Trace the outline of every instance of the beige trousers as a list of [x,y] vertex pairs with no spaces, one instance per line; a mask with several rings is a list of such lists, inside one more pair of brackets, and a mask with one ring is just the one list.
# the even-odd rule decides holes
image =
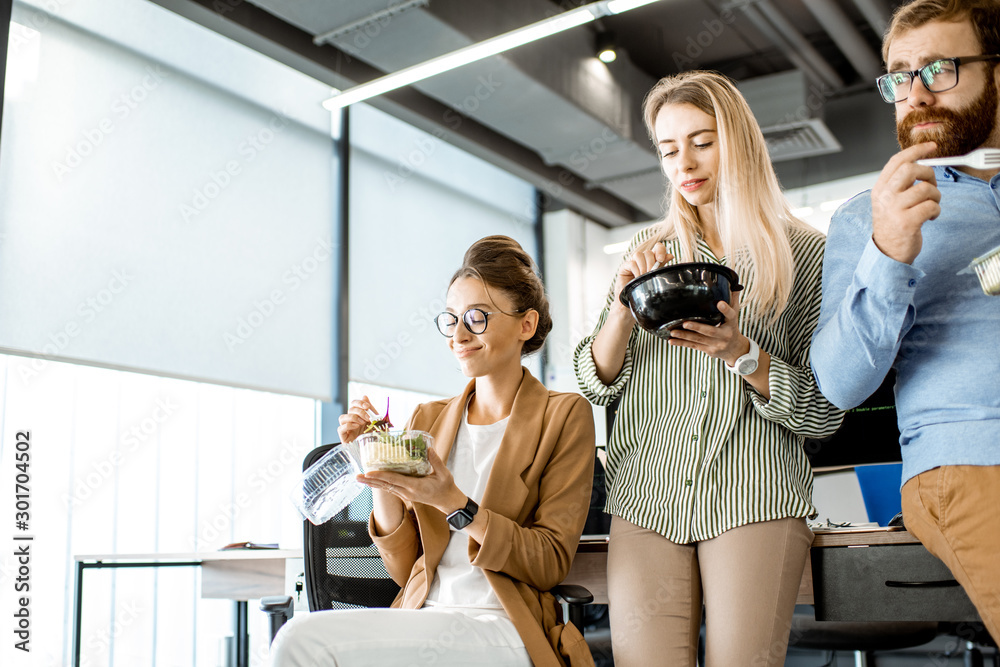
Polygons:
[[695,667],[703,601],[706,621],[706,667],[781,667],[784,663],[795,600],[813,536],[804,519],[789,518],[751,524],[732,529],[713,539],[680,546],[655,533],[613,516],[610,534],[608,576],[612,645],[616,667],[648,667],[652,665]]
[[1000,641],[1000,466],[967,466],[944,466],[921,473],[906,482],[902,490],[902,508],[906,528],[920,540],[929,551],[945,563],[969,596],[994,640]]

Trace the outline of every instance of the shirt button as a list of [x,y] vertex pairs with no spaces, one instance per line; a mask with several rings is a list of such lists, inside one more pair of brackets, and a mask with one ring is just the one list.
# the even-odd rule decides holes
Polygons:
[[707,394],[707,392],[706,391],[702,391],[700,395],[701,395],[702,398],[705,398]]
[[916,280],[914,279],[910,279],[907,284],[908,284],[909,287],[914,287],[916,284]]
[[688,479],[689,480],[685,480],[685,486],[689,487],[692,486],[693,482],[692,480]]
[[696,435],[692,435],[692,439],[693,441],[697,441],[698,440],[698,436]]

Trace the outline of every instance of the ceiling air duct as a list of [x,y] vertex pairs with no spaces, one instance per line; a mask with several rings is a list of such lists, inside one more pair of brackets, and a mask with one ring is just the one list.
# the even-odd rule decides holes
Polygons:
[[798,70],[754,78],[740,82],[738,86],[751,108],[763,132],[772,161],[777,162],[834,153],[843,150],[841,145],[820,117],[823,107],[834,91],[822,84],[809,83],[804,73]]

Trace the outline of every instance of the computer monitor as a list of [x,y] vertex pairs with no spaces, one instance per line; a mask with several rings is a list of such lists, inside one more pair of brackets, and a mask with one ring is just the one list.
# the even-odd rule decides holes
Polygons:
[[832,435],[823,439],[806,439],[805,450],[814,469],[827,469],[877,463],[890,463],[902,461],[899,440],[899,433],[893,388],[895,383],[895,371],[890,371],[879,389],[859,406],[846,412],[842,426]]

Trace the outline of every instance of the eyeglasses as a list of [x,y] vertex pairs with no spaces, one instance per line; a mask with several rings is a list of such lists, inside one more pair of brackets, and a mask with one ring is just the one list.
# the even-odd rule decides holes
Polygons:
[[[470,333],[477,335],[484,333],[487,327],[489,315],[500,314],[512,315],[524,313],[524,309],[508,313],[501,311],[486,312],[478,308],[470,308],[462,314],[461,319]],[[435,322],[440,333],[446,337],[453,337],[459,318],[455,314],[448,312],[442,312],[435,317]]]
[[957,86],[959,81],[959,67],[964,64],[987,61],[1000,60],[1000,55],[981,55],[976,56],[949,58],[936,60],[916,70],[891,72],[877,78],[876,82],[879,91],[885,102],[894,104],[906,100],[909,96],[914,78],[919,77],[922,83],[928,91],[935,93],[945,92]]

